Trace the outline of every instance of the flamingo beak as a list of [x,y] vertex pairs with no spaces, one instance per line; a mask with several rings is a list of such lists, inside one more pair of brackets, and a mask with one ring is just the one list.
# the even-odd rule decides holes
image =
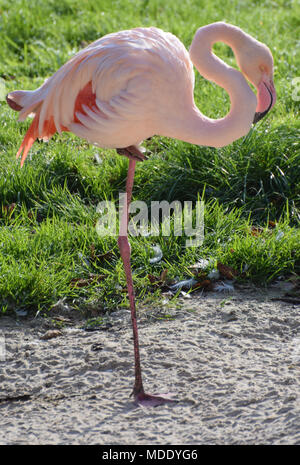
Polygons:
[[258,86],[258,92],[257,96],[258,100],[258,103],[254,117],[253,124],[255,124],[263,118],[269,111],[274,105],[276,101],[276,91],[272,79],[263,79]]

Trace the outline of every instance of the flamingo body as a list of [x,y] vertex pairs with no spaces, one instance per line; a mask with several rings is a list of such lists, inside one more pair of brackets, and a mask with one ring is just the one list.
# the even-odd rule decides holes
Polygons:
[[9,98],[18,103],[22,108],[20,112],[19,120],[23,120],[31,113],[35,113],[35,118],[20,151],[24,149],[22,164],[32,143],[36,138],[47,140],[57,131],[70,131],[94,144],[107,148],[119,148],[140,144],[142,140],[162,132],[166,121],[172,126],[169,116],[179,114],[193,102],[194,76],[192,63],[184,46],[173,34],[164,32],[157,28],[151,27],[123,31],[108,35],[92,43],[64,65],[38,89],[34,91],[19,91],[9,94]]

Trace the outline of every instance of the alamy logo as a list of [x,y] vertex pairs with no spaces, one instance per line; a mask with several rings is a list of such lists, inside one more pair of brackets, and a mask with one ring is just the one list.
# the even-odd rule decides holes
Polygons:
[[[198,247],[203,243],[204,237],[204,201],[198,201],[194,204],[190,201],[181,202],[176,200],[170,203],[166,201],[152,201],[149,209],[145,202],[137,200],[130,203],[128,208],[128,212],[131,216],[128,225],[128,234],[134,236],[160,236],[158,235],[169,236],[173,233],[176,236],[186,235],[186,247]],[[106,200],[99,203],[97,207],[97,212],[100,216],[96,225],[96,230],[99,235],[104,236],[117,236],[119,233],[117,229],[117,224],[121,222],[121,216],[127,205],[127,194],[123,193],[119,195],[119,213],[118,213],[114,202]],[[116,221],[119,215],[119,222]]]

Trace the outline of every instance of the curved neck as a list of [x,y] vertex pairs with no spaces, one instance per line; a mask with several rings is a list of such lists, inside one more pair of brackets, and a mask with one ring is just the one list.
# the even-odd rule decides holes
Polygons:
[[229,95],[231,103],[230,112],[223,118],[214,120],[206,117],[201,113],[195,105],[190,109],[189,114],[184,125],[179,131],[180,135],[175,137],[194,144],[220,147],[229,144],[235,140],[247,134],[251,128],[256,108],[257,101],[255,96],[242,74],[235,69],[229,66],[212,53],[212,47],[215,42],[222,41],[231,47],[237,59],[240,53],[242,54],[243,46],[248,44],[250,37],[238,28],[224,23],[215,23],[198,29],[190,48],[190,56],[193,63],[201,75],[205,78],[214,82],[226,90]]

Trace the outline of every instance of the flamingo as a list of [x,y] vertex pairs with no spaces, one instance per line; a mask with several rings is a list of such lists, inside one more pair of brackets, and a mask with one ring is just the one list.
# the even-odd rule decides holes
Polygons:
[[[118,244],[124,267],[130,304],[134,346],[135,380],[133,391],[135,403],[144,406],[155,406],[175,401],[170,395],[152,395],[145,392],[142,380],[134,290],[131,271],[128,231],[129,205],[131,200],[136,162],[145,160],[141,142],[154,135],[161,135],[204,146],[222,147],[247,134],[253,124],[260,120],[273,106],[276,100],[276,93],[273,82],[273,57],[268,47],[237,27],[223,22],[217,22],[198,28],[188,52],[177,36],[154,27],[132,29],[109,34],[92,43],[80,51],[34,91],[18,90],[7,94],[7,102],[12,109],[19,112],[19,120],[23,121],[28,115],[33,114],[34,118],[17,153],[17,158],[22,152],[21,163],[22,167],[30,148],[37,138],[47,140],[56,132],[69,131],[93,144],[106,148],[115,148],[118,154],[128,157],[129,161],[126,189],[127,197],[120,222]],[[230,111],[224,118],[211,119],[202,114],[195,104],[193,95],[194,87],[193,64],[203,77],[224,88],[229,95],[231,103]],[[240,71],[227,65],[212,52],[212,45],[219,40],[232,48]],[[253,83],[257,91],[257,97],[247,82]]]

